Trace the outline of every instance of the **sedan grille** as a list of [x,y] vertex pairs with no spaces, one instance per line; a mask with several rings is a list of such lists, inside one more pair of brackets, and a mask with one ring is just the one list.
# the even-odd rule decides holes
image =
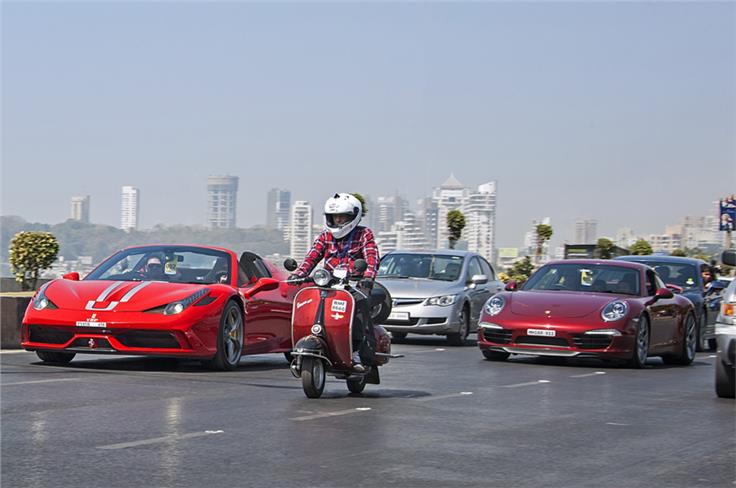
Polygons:
[[511,342],[512,332],[511,330],[503,329],[497,329],[483,328],[483,336],[485,340],[491,342],[499,344],[507,344]]
[[566,339],[557,337],[526,336],[521,336],[516,339],[517,344],[543,345],[563,347],[568,347],[568,343]]
[[384,324],[389,325],[397,325],[410,326],[417,325],[419,318],[411,318],[407,321],[395,320],[388,320],[384,321]]
[[419,299],[399,298],[395,298],[394,300],[393,298],[392,306],[396,307],[397,306],[414,305],[422,303],[425,299]]
[[589,334],[583,335],[575,336],[573,340],[576,347],[583,349],[604,349],[610,346],[612,340],[612,336],[608,335],[594,335]]

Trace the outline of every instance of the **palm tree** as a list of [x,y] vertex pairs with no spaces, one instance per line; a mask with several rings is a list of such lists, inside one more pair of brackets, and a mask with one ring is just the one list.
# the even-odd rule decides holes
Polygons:
[[538,224],[535,229],[536,235],[536,249],[535,260],[537,265],[539,265],[544,244],[551,238],[553,234],[553,230],[551,226],[546,224]]
[[449,244],[450,249],[454,249],[457,242],[460,238],[463,230],[466,224],[465,218],[462,212],[458,210],[450,210],[447,214],[447,225]]

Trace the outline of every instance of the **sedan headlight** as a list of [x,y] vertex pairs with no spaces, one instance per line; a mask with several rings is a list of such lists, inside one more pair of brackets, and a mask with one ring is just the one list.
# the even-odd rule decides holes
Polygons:
[[332,278],[331,274],[328,270],[324,269],[319,269],[314,273],[313,280],[316,285],[323,287],[328,285]]
[[32,307],[36,310],[55,309],[59,309],[45,294],[45,290],[49,284],[46,284],[40,288],[35,298],[34,299]]
[[501,312],[505,305],[505,299],[500,296],[494,296],[489,299],[486,303],[484,307],[484,311],[490,316],[494,316]]
[[188,307],[204,296],[208,293],[208,289],[201,289],[189,296],[181,300],[170,303],[166,305],[163,311],[163,315],[173,315],[178,314],[182,312]]
[[443,296],[431,297],[426,300],[425,305],[430,306],[448,306],[454,304],[458,295],[445,295]]
[[625,302],[619,301],[614,301],[605,306],[601,313],[601,318],[606,322],[614,321],[619,320],[625,317],[628,311],[628,306]]

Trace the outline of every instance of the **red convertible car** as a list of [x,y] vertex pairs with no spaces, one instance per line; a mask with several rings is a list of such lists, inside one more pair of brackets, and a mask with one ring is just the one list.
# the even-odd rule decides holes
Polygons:
[[279,287],[279,281],[286,278],[286,273],[251,252],[243,252],[239,259],[234,252],[223,248],[183,245],[153,245],[123,249],[108,258],[81,281],[76,272],[48,283],[39,289],[26,310],[21,331],[22,347],[37,354],[43,362],[68,363],[78,353],[102,353],[197,358],[213,369],[230,370],[237,368],[241,355],[280,352],[288,353],[291,348],[290,325],[293,294],[297,291]]
[[649,356],[661,356],[664,362],[687,365],[693,361],[697,342],[695,317],[692,303],[687,298],[674,294],[649,266],[623,261],[568,260],[548,263],[534,273],[518,292],[513,282],[506,286],[506,291],[496,294],[486,302],[479,325],[478,344],[485,358],[492,360],[505,360],[512,354],[570,357],[593,357],[627,362],[632,367],[643,368]]

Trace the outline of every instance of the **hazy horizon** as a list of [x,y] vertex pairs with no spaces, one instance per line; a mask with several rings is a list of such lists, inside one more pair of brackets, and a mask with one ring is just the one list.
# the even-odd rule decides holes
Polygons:
[[736,192],[736,3],[274,3],[74,3],[4,2],[2,6],[2,214],[50,224],[68,219],[71,196],[91,195],[91,222],[119,226],[121,185],[141,188],[141,226],[206,223],[206,176],[213,174],[239,175],[238,226],[248,227],[265,222],[266,191],[274,187],[292,190],[292,200],[308,200],[319,211],[325,198],[336,191],[357,191],[374,197],[400,192],[413,205],[452,173],[469,188],[491,180],[498,182],[496,247],[519,247],[534,218],[551,217],[555,244],[571,237],[575,218],[597,218],[599,235],[613,236],[618,228],[629,227],[639,234],[660,233],[686,216],[711,213],[713,200]]

